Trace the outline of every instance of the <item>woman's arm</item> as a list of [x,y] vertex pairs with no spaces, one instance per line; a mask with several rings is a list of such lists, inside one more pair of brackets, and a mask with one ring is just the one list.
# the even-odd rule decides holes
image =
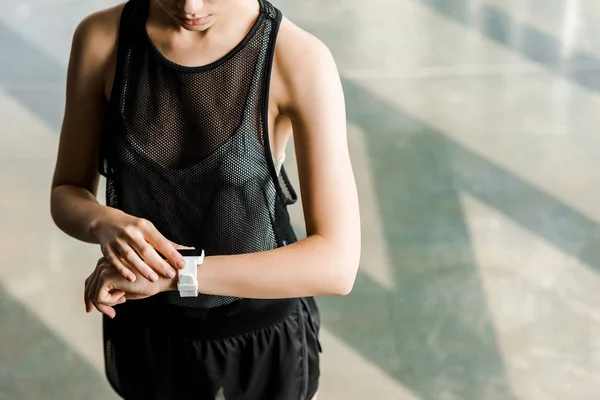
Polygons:
[[[103,254],[123,276],[135,282],[136,276],[131,269],[137,269],[143,276],[152,281],[159,280],[155,271],[167,276],[177,276],[172,266],[181,268],[185,265],[183,259],[176,249],[177,245],[164,238],[149,221],[129,215],[119,210],[99,204],[96,198],[99,176],[97,169],[100,137],[107,106],[105,88],[110,86],[108,78],[115,69],[118,25],[123,4],[91,15],[81,22],[74,33],[67,77],[66,104],[51,192],[51,215],[56,225],[68,235],[85,242],[99,244]],[[155,250],[166,256],[171,265],[161,258]],[[128,260],[128,268],[122,260]]]
[[278,298],[317,295],[344,295],[350,292],[358,270],[361,242],[358,198],[348,149],[344,98],[339,74],[330,51],[319,41],[289,24],[281,31],[277,51],[278,68],[286,90],[287,103],[280,107],[292,121],[306,228],[307,238],[287,246],[270,251],[240,255],[206,257],[204,264],[198,268],[199,293],[252,298]]
[[91,223],[102,214],[110,211],[98,203],[96,196],[99,178],[97,170],[98,150],[98,143],[106,107],[104,92],[104,76],[111,53],[109,36],[104,27],[103,21],[99,21],[98,15],[87,18],[81,22],[74,33],[67,76],[66,102],[57,158],[51,190],[51,215],[57,226],[67,234],[84,242],[97,243],[97,240],[90,230]]

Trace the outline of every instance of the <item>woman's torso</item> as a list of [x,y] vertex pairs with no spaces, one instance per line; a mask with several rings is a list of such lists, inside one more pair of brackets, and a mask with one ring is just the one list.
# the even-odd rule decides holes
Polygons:
[[[261,1],[261,12],[242,37],[215,49],[209,64],[188,66],[173,61],[174,53],[168,59],[152,40],[149,0],[132,0],[121,10],[120,33],[116,57],[105,84],[109,104],[102,141],[99,168],[107,178],[107,204],[133,215],[150,220],[169,239],[179,244],[205,248],[208,255],[235,254],[269,250],[296,241],[286,208],[297,199],[285,173],[276,177],[277,161],[270,158],[282,158],[283,152],[276,147],[284,147],[289,135],[289,120],[280,114],[278,104],[284,91],[281,85],[268,85],[281,80],[274,68],[274,45],[281,18],[280,13],[269,3]],[[200,295],[196,298],[182,299],[175,292],[158,295],[166,303],[186,308],[213,308],[244,300],[217,296]]]
[[[268,131],[270,139],[272,153],[276,162],[285,160],[285,150],[291,136],[292,128],[290,118],[280,111],[280,106],[288,103],[284,80],[279,69],[277,59],[278,53],[276,50],[271,78],[268,107]],[[190,56],[190,50],[184,47],[173,50],[163,51],[168,45],[158,43],[154,38],[161,35],[160,29],[153,29],[152,21],[148,21],[147,26],[148,33],[157,48],[170,60],[177,64],[188,66],[200,66],[212,63],[220,59],[234,48],[246,34],[246,30],[236,38],[232,38],[227,44],[211,49],[198,57],[198,54]],[[111,46],[111,58],[105,69],[103,82],[104,94],[107,102],[110,102],[114,82],[117,56],[117,48],[118,44],[116,36]],[[119,19],[125,3],[113,8],[114,18]],[[248,28],[253,22],[257,15],[250,15],[247,19],[249,20]],[[284,18],[281,24],[286,24],[288,20]],[[197,54],[203,51],[196,51]]]

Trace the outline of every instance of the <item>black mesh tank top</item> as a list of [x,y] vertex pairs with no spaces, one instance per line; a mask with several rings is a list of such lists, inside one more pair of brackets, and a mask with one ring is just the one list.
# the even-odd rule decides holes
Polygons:
[[[286,206],[296,201],[296,195],[283,168],[277,175],[269,146],[267,110],[269,84],[275,41],[282,14],[266,0],[260,0],[260,14],[243,41],[221,59],[206,66],[186,67],[173,63],[160,54],[149,38],[145,26],[150,0],[130,0],[124,7],[120,23],[117,65],[109,109],[101,139],[99,169],[106,178],[106,204],[138,217],[150,220],[163,235],[176,243],[205,249],[207,255],[231,255],[269,250],[296,241]],[[192,298],[180,298],[178,291],[155,295],[163,303],[192,308],[213,308],[234,302],[249,301],[230,297],[202,295]]]

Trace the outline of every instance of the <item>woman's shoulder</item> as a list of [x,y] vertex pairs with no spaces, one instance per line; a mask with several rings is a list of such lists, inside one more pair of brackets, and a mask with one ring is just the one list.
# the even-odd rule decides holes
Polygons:
[[285,97],[289,101],[293,101],[294,94],[304,90],[313,83],[322,83],[322,76],[337,76],[337,67],[330,49],[324,42],[314,35],[303,29],[285,17],[283,17],[276,41],[274,61],[274,68],[283,89],[287,92]]
[[92,13],[83,18],[79,23],[74,33],[74,40],[94,41],[94,44],[100,44],[103,42],[108,42],[117,37],[119,24],[122,12],[127,3],[122,3],[112,7],[99,10]]
[[85,76],[87,80],[99,83],[98,88],[103,88],[107,80],[112,74],[114,67],[117,51],[119,26],[122,12],[127,2],[91,13],[81,20],[74,32],[72,41],[70,61],[71,69],[79,75]]
[[123,3],[115,6],[97,11],[88,15],[80,21],[73,35],[72,51],[82,52],[88,58],[94,59],[95,61],[108,60],[116,47],[120,20],[123,9],[126,3]]
[[295,24],[286,17],[283,16],[278,34],[275,52],[276,60],[282,64],[298,66],[299,63],[304,65],[323,61],[321,60],[331,58],[331,53],[326,44],[314,35]]

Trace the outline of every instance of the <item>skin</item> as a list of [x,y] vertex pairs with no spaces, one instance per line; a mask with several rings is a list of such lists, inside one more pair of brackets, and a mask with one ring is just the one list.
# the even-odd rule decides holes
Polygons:
[[[277,158],[281,157],[290,138],[294,140],[307,237],[287,246],[259,253],[225,256],[208,256],[198,270],[199,293],[251,298],[284,298],[325,295],[346,295],[352,290],[358,269],[361,245],[358,197],[347,144],[345,105],[339,74],[331,53],[323,43],[284,18],[278,35],[270,87],[268,127],[272,154]],[[99,204],[96,198],[99,179],[97,167],[100,131],[110,97],[115,71],[118,24],[123,4],[91,15],[80,23],[74,34],[67,78],[67,99],[51,193],[51,214],[57,226],[70,236],[85,242],[99,244],[103,255],[85,284],[86,310],[96,309],[114,318],[113,305],[131,299],[147,297],[166,290],[176,290],[176,280],[169,277],[182,260],[176,249],[185,246],[168,241],[150,222]],[[161,53],[178,64],[189,66],[203,65],[219,59],[242,40],[258,14],[258,3],[254,0],[152,0],[147,23],[148,34]],[[188,26],[182,19],[208,16],[204,24]],[[165,254],[167,261],[162,260],[155,251]]]

